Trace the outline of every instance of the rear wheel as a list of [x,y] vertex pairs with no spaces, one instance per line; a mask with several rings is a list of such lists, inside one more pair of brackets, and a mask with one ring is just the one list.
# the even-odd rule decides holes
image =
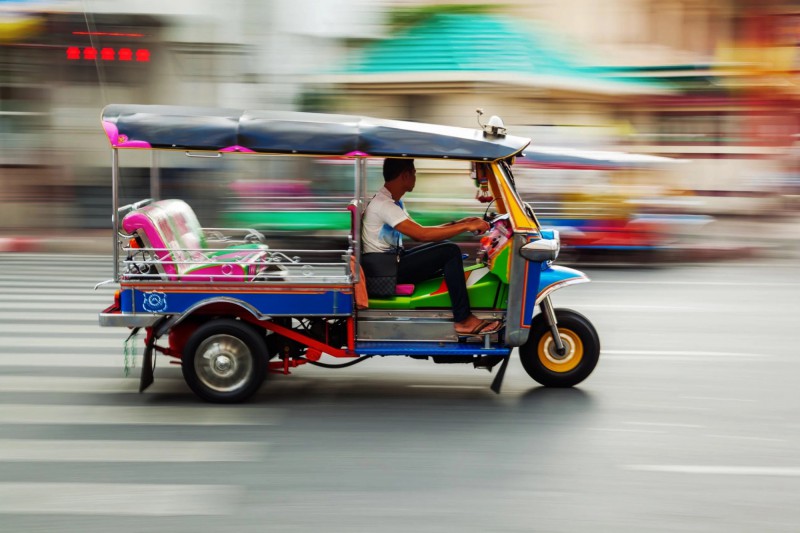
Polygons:
[[266,376],[268,355],[265,340],[255,328],[246,323],[231,319],[214,319],[204,324],[192,333],[185,345],[182,358],[182,370],[184,378],[189,387],[201,398],[207,401],[218,403],[237,403],[245,400],[259,390]]
[[566,309],[555,309],[560,337],[567,351],[562,355],[558,354],[551,330],[542,314],[537,315],[533,321],[528,341],[519,348],[521,362],[527,373],[540,384],[551,387],[571,387],[581,382],[589,376],[598,362],[600,350],[600,342],[596,331],[588,319],[579,313]]

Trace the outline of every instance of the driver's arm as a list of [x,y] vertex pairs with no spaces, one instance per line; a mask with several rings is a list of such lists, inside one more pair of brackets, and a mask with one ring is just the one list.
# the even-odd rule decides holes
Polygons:
[[431,242],[445,240],[461,233],[470,231],[482,233],[489,229],[489,224],[480,218],[476,217],[469,217],[456,222],[438,226],[422,226],[410,219],[407,219],[397,224],[395,228],[403,234],[416,241],[421,242]]

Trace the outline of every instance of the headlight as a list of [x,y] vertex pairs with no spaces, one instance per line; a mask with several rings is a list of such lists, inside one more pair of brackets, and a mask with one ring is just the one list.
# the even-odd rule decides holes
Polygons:
[[[553,230],[551,231],[542,231],[543,238],[527,243],[520,248],[520,254],[526,259],[533,262],[539,262],[552,261],[556,259],[560,250],[560,239],[558,231]],[[552,237],[547,239],[548,233],[552,233]]]

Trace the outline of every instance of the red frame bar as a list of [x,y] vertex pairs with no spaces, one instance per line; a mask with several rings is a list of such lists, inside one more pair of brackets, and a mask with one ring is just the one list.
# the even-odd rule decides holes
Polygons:
[[[241,318],[271,331],[302,343],[310,348],[329,354],[335,357],[344,358],[357,356],[350,347],[350,341],[348,338],[348,349],[344,350],[336,348],[290,329],[284,327],[268,321],[260,321],[249,315],[244,315]],[[351,327],[348,322],[348,337],[349,335],[349,328]]]

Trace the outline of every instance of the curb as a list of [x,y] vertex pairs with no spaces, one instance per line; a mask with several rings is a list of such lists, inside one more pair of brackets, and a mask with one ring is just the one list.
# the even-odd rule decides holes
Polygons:
[[0,253],[50,253],[73,254],[100,254],[111,253],[112,248],[111,237],[106,231],[102,236],[96,232],[83,232],[84,234],[80,236],[65,234],[31,235],[12,235],[0,236]]
[[12,252],[15,253],[22,253],[41,252],[42,250],[41,240],[33,238],[19,237],[0,237],[0,253]]

